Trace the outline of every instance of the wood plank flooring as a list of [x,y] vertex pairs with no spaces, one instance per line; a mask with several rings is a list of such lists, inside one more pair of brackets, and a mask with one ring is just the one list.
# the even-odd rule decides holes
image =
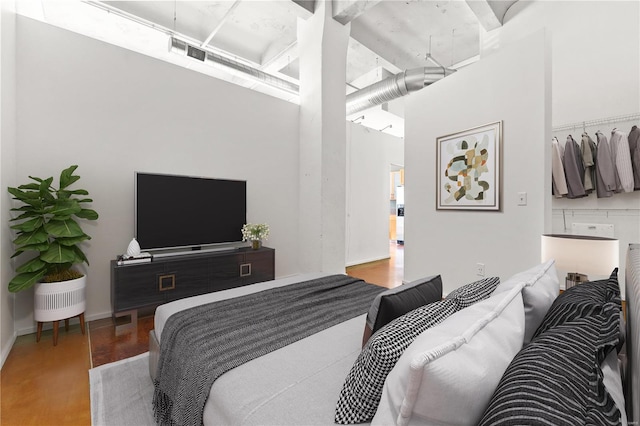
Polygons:
[[[0,426],[48,426],[91,425],[88,369],[148,351],[148,333],[153,327],[153,315],[138,317],[138,327],[136,331],[117,336],[112,318],[88,322],[87,334],[81,334],[79,325],[71,326],[68,332],[61,328],[57,347],[52,344],[52,330],[44,331],[40,342],[36,343],[35,333],[18,337],[1,371],[0,378]],[[403,271],[403,246],[391,242],[390,247],[390,258],[347,268],[347,274],[390,289],[401,284]]]

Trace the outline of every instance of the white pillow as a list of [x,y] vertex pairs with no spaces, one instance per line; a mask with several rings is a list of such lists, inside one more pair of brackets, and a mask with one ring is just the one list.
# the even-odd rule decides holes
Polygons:
[[521,349],[524,332],[524,309],[520,287],[511,291],[498,294],[455,313],[436,326],[423,332],[404,352],[389,375],[384,385],[382,398],[371,425],[476,425],[481,418],[504,372],[517,352]]
[[522,272],[516,274],[507,280],[499,284],[493,294],[507,292],[516,287],[524,285],[523,291],[523,299],[525,310],[525,334],[523,344],[528,344],[541,323],[551,305],[557,297],[559,293],[559,282],[557,272],[555,266],[555,260],[551,260]]

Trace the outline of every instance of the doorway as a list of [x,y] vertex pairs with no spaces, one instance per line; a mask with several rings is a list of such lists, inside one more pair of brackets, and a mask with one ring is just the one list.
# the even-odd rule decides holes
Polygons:
[[389,237],[390,243],[394,243],[400,245],[404,245],[404,170],[403,166],[391,164],[390,179],[389,213]]

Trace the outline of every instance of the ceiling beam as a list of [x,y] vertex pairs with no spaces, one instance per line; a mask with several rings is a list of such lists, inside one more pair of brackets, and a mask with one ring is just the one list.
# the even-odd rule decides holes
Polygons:
[[488,0],[466,0],[467,4],[474,13],[485,30],[489,31],[502,27],[502,17],[499,17],[496,11],[489,2]]
[[205,40],[201,43],[201,47],[206,47],[216,34],[228,20],[233,13],[236,8],[241,4],[241,0],[236,0],[227,11],[220,21]]
[[337,21],[344,25],[352,21],[379,3],[382,0],[332,0],[333,18]]
[[268,51],[263,56],[263,62],[261,65],[260,69],[268,73],[279,72],[292,62],[299,58],[299,54],[298,43],[295,41],[279,52],[270,56]]
[[299,5],[302,9],[306,10],[309,14],[307,18],[314,14],[315,10],[315,5],[316,1],[314,0],[292,0],[295,4]]

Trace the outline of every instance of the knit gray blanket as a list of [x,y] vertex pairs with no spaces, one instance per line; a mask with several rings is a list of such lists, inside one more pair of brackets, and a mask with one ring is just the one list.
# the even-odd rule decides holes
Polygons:
[[224,373],[244,363],[318,332],[367,312],[375,296],[385,289],[345,275],[333,275],[317,279],[194,307],[174,314],[168,319],[162,332],[160,354],[153,404],[156,421],[159,425],[202,425],[204,407],[213,382]]

